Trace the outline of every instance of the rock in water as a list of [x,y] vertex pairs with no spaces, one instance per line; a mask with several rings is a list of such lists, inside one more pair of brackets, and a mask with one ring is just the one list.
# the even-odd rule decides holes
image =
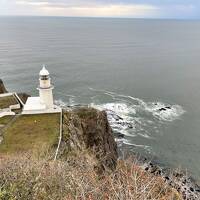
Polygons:
[[0,94],[7,93],[7,91],[2,80],[0,78]]
[[86,159],[90,158],[89,159],[98,173],[101,173],[106,170],[114,170],[116,166],[117,162],[118,155],[117,150],[117,145],[114,139],[111,128],[108,121],[106,111],[99,111],[95,109],[91,108],[80,108],[73,111],[65,112],[63,116],[63,133],[62,150],[62,154],[67,156],[73,154],[77,152],[86,152]]

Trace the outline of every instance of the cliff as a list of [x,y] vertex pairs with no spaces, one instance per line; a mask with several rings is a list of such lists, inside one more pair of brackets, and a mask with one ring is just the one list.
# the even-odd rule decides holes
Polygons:
[[72,111],[71,112],[65,111],[63,115],[63,131],[62,150],[60,156],[66,156],[70,154],[73,154],[77,152],[85,152],[85,157],[89,158],[97,172],[101,173],[105,170],[115,170],[118,156],[117,149],[117,145],[114,139],[111,128],[108,122],[106,112],[97,110],[92,108],[80,108]]
[[5,93],[7,93],[7,91],[2,80],[0,78],[0,94]]

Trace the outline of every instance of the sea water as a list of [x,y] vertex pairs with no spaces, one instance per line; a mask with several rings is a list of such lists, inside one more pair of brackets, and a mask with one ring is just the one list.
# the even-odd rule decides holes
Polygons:
[[0,17],[0,76],[10,91],[28,92],[32,95],[37,95],[38,73],[41,68],[42,64],[46,64],[55,86],[54,95],[57,103],[63,106],[88,105],[106,111],[117,141],[119,148],[151,157],[168,166],[187,168],[196,178],[200,179],[200,67],[200,21],[180,20],[162,20],[87,18],[27,17]]

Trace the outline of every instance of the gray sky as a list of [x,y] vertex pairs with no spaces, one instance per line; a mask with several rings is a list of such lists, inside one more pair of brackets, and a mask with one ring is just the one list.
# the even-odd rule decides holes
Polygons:
[[0,15],[19,15],[54,16],[74,16],[97,17],[124,17],[147,18],[173,18],[200,19],[200,0],[0,0]]

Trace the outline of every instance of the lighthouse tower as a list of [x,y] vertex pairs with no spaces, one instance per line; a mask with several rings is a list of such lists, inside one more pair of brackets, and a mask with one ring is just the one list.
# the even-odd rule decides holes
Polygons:
[[25,104],[22,103],[23,107],[23,111],[22,114],[33,114],[52,113],[61,113],[62,111],[61,107],[56,105],[54,105],[53,96],[53,92],[54,87],[51,83],[51,80],[50,75],[47,69],[46,69],[44,65],[41,71],[40,69],[39,76],[39,85],[37,89],[39,90],[39,96],[33,97],[28,97],[28,98]]
[[40,103],[46,106],[46,109],[52,109],[54,107],[53,96],[53,92],[52,92],[54,88],[53,84],[52,86],[51,84],[51,80],[50,75],[48,71],[45,67],[44,65],[43,67],[39,74],[39,85],[38,89],[39,91]]

